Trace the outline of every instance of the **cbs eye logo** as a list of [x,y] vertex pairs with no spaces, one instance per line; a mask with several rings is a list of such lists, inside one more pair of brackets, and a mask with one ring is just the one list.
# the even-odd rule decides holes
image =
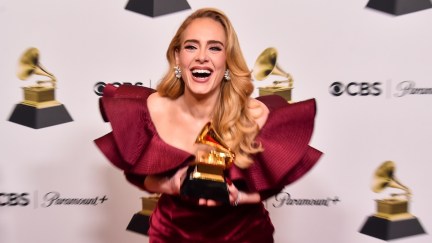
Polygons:
[[[104,82],[99,82],[94,85],[94,93],[99,96],[101,96],[103,95],[103,91],[105,87],[107,84]],[[121,86],[122,85],[128,85],[143,86],[143,83],[141,82],[137,82],[134,84],[133,84],[129,82],[113,82],[111,84],[117,87]]]
[[380,82],[369,83],[367,82],[351,82],[347,84],[346,85],[341,82],[335,82],[330,85],[329,90],[330,94],[334,95],[335,96],[340,96],[345,93],[351,96],[370,96],[368,95],[376,96],[380,95],[382,93],[381,84]]

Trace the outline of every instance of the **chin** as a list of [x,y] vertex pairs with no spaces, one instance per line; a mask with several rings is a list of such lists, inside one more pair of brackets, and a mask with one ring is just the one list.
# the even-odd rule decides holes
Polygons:
[[213,82],[209,81],[210,82],[201,83],[195,82],[191,85],[189,85],[189,90],[192,92],[190,93],[205,95],[203,94],[208,94],[212,92],[213,92],[214,88],[215,87]]

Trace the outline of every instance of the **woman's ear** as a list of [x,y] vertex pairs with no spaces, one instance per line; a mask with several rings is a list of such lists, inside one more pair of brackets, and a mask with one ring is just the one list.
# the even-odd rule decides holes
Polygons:
[[177,48],[175,51],[175,57],[176,65],[178,65],[179,61],[179,51]]

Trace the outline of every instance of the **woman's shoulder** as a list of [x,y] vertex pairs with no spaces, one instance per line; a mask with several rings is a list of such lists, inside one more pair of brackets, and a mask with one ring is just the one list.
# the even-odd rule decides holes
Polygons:
[[148,96],[147,101],[148,105],[155,106],[166,105],[169,101],[170,100],[166,97],[161,96],[160,93],[156,92],[154,92]]
[[173,101],[167,97],[161,96],[159,92],[155,92],[148,96],[147,101],[147,107],[151,117],[152,117],[152,120],[157,120],[158,117],[166,115],[167,111],[168,113],[172,105]]
[[252,116],[256,123],[258,124],[259,128],[262,128],[267,120],[267,119],[269,115],[270,111],[266,105],[262,102],[261,101],[254,98],[250,98],[248,104],[248,108],[249,112]]

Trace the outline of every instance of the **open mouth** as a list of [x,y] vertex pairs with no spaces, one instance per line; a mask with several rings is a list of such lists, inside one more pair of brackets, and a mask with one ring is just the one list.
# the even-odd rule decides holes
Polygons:
[[204,69],[195,69],[193,70],[192,71],[192,75],[196,78],[206,78],[210,76],[212,72],[210,70]]

